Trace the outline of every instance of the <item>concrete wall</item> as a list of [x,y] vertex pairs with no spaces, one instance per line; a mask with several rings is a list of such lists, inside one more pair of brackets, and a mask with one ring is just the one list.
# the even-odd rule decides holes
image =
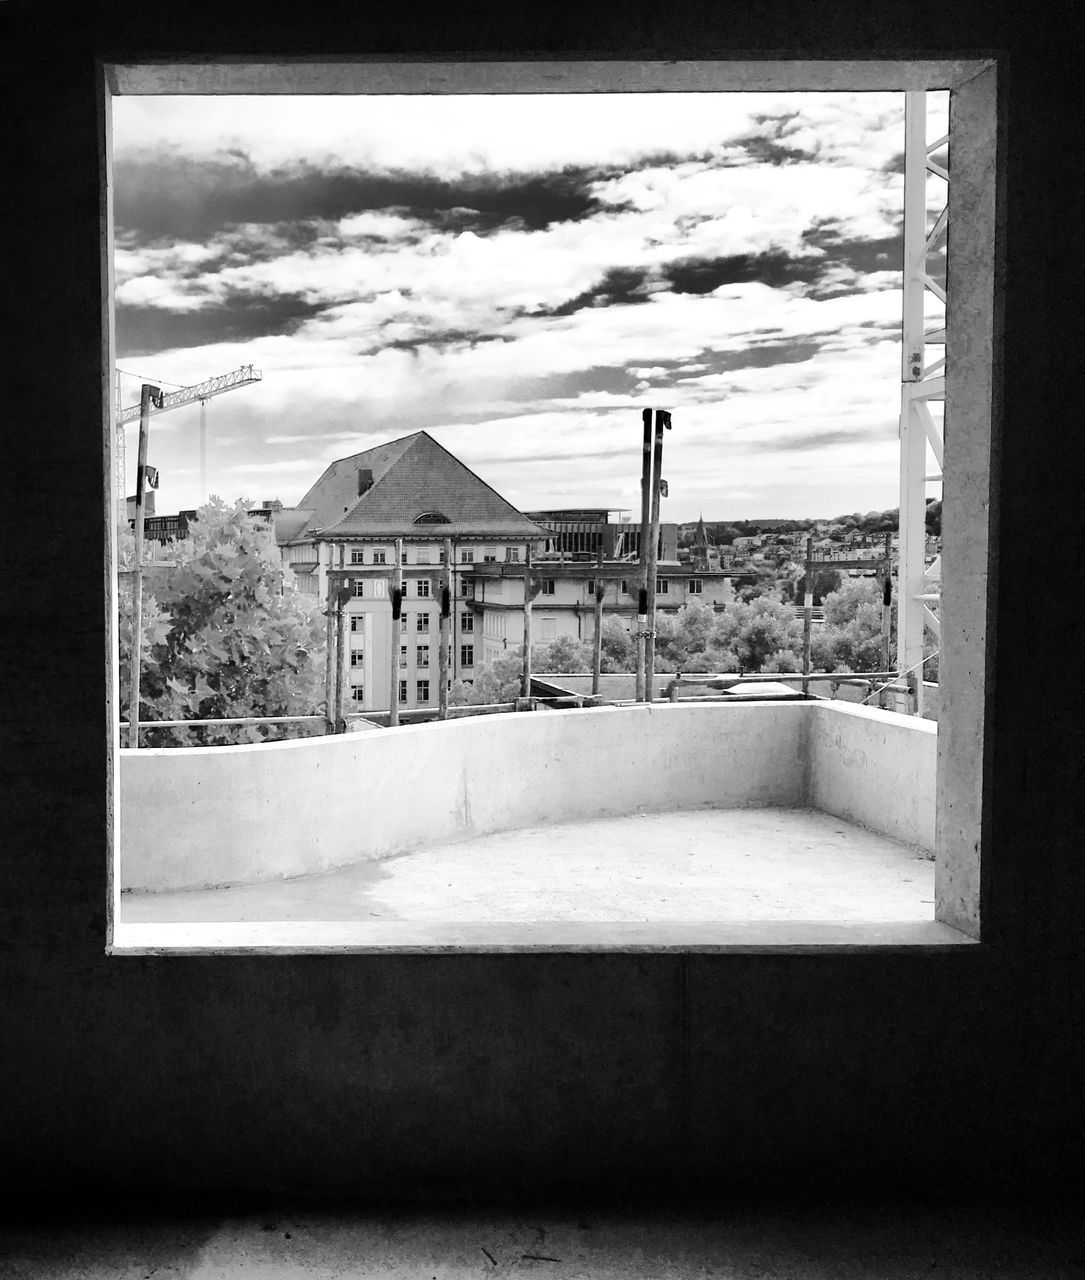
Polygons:
[[841,703],[820,701],[802,704],[809,709],[807,745],[810,762],[809,801],[814,807],[919,847],[934,855],[937,748],[938,727],[930,720]]
[[640,707],[493,716],[331,737],[250,746],[121,751],[120,783],[121,885],[132,889],[167,889],[238,883],[316,872],[456,838],[548,822],[701,805],[801,804],[803,773],[802,704],[731,706]]
[[[1051,123],[1074,118],[1080,106],[1079,42],[1069,9],[940,3],[797,5],[788,0],[713,7],[702,3],[452,6],[432,25],[409,9],[311,5],[305,19],[261,0],[244,7],[90,6],[11,0],[0,6],[0,147],[4,152],[3,244],[10,245],[0,306],[5,345],[5,512],[18,538],[32,528],[35,554],[10,557],[6,594],[19,624],[5,630],[4,769],[0,912],[4,1052],[0,1056],[0,1121],[6,1174],[41,1209],[108,1198],[110,1210],[153,1194],[339,1194],[357,1201],[619,1201],[811,1188],[826,1196],[926,1191],[957,1205],[965,1195],[1047,1196],[1074,1185],[1085,1171],[1079,1029],[1085,1022],[1085,858],[1085,684],[1066,680],[1053,696],[1030,675],[1059,668],[1085,639],[1081,621],[1065,607],[1067,567],[1085,559],[1079,487],[1085,461],[1079,343],[1082,263],[1079,220],[1067,215],[1066,192],[1078,136]],[[997,516],[991,560],[1012,590],[989,595],[992,651],[984,727],[995,749],[985,802],[982,945],[941,952],[894,948],[771,953],[108,956],[106,879],[112,787],[106,671],[110,660],[104,520],[103,291],[95,58],[191,54],[369,56],[406,53],[669,58],[672,83],[686,59],[768,49],[793,58],[1013,53],[1003,88],[1007,220],[996,302],[1012,375],[999,385],[997,437],[1007,474],[991,496]],[[1060,554],[1036,555],[1038,530]],[[61,491],[64,519],[49,518]]]

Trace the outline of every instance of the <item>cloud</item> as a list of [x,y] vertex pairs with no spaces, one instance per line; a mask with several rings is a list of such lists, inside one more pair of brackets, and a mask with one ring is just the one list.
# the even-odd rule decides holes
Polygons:
[[128,301],[132,294],[119,292],[116,310],[117,351],[120,359],[143,357],[163,350],[203,346],[211,342],[241,342],[268,335],[289,335],[321,311],[322,307],[295,294],[256,296],[238,291],[229,293],[212,307],[181,308],[134,304]]
[[[765,514],[788,502],[881,508],[895,501],[900,313],[901,95],[625,95],[621,101],[555,96],[535,100],[311,100],[119,101],[118,157],[133,190],[119,200],[117,320],[122,351],[185,383],[250,362],[265,370],[264,382],[215,401],[209,412],[209,464],[213,488],[267,473],[295,501],[329,460],[424,426],[520,505],[638,505],[640,408],[657,403],[676,415],[665,461],[676,514],[747,492]],[[156,464],[180,483],[197,438],[181,411],[178,428],[157,438]],[[816,459],[831,450],[833,466],[824,480]]]
[[366,212],[389,210],[446,229],[485,232],[508,223],[531,230],[585,217],[595,208],[588,184],[594,172],[570,167],[559,172],[477,174],[456,181],[399,169],[373,171],[342,167],[322,169],[301,160],[265,174],[257,171],[248,157],[206,158],[153,154],[119,160],[115,167],[115,223],[121,231],[137,229],[145,239],[174,238],[201,240],[232,226],[262,222],[284,224],[354,219]]

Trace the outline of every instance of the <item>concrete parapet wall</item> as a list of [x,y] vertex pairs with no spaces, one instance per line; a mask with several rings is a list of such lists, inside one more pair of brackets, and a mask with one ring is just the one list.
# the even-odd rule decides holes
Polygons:
[[120,766],[121,886],[127,889],[161,890],[243,883],[314,873],[454,839],[543,823],[699,806],[796,805],[804,802],[803,718],[810,703],[646,706],[507,715],[266,744],[210,748],[122,750]]
[[803,704],[809,711],[807,746],[809,757],[808,802],[814,807],[934,853],[937,752],[937,725],[929,719],[900,715],[841,702],[815,702]]

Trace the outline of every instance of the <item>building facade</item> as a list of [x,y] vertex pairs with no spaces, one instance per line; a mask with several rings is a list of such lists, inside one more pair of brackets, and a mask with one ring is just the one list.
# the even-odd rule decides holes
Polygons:
[[391,704],[393,626],[391,588],[398,539],[402,547],[401,629],[396,674],[398,705],[406,709],[438,705],[441,593],[446,541],[451,547],[448,681],[471,680],[481,655],[472,600],[474,567],[525,562],[529,546],[543,546],[548,532],[524,516],[424,431],[333,462],[297,505],[271,513],[284,567],[284,585],[328,603],[344,584],[351,594],[345,607],[349,630],[349,711],[385,711]]

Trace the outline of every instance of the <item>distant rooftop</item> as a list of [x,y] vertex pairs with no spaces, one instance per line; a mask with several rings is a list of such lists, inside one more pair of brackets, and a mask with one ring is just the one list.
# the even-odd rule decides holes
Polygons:
[[371,537],[459,537],[541,539],[549,533],[514,507],[423,430],[332,462],[292,512],[309,514],[292,539]]

